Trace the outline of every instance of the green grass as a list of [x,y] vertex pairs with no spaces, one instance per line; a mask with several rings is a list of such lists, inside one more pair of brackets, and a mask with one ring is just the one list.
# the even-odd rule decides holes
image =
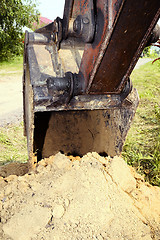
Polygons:
[[160,64],[158,61],[153,64],[151,62],[146,64],[142,66],[138,69],[133,71],[131,77],[134,87],[136,87],[139,93],[140,101],[132,126],[128,134],[123,150],[122,154],[125,159],[127,163],[135,167],[139,173],[144,174],[146,180],[150,182],[151,184],[160,186],[160,99]]
[[3,71],[5,71],[7,74],[7,72],[16,71],[22,71],[23,69],[23,56],[18,56],[20,57],[16,57],[10,61],[6,61],[0,62],[0,72]]
[[[6,163],[16,161],[20,162],[24,162],[27,161],[27,146],[26,139],[23,135],[23,124],[17,124],[15,125],[9,125],[4,127],[0,127],[0,165],[2,165]],[[23,57],[16,57],[13,61],[13,58],[11,61],[7,61],[0,63],[0,76],[8,76],[16,74],[17,75],[18,74],[22,75],[23,67]]]
[[26,162],[28,157],[27,154],[27,144],[26,139],[23,135],[23,124],[21,123],[17,125],[11,125],[4,127],[0,127],[0,165],[7,164],[5,163],[11,162],[15,162],[13,161],[20,162]]

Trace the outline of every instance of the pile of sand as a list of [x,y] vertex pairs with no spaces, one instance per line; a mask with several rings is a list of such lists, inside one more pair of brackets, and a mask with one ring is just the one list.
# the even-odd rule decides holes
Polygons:
[[152,186],[144,182],[144,179],[125,163],[124,160],[118,157],[112,158],[105,158],[100,156],[96,153],[89,153],[80,159],[71,159],[59,153],[57,155],[48,159],[42,160],[32,172],[23,176],[19,176],[11,175],[8,177],[0,179],[0,239],[7,240],[11,239],[16,240],[65,240],[94,239],[119,240],[123,239],[128,240],[139,240],[160,239],[160,188]]

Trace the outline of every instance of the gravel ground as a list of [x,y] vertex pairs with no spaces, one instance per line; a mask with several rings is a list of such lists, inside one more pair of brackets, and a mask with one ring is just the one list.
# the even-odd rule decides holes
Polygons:
[[1,70],[0,75],[0,126],[3,126],[12,123],[14,123],[22,121],[23,111],[22,88],[22,76],[21,72],[12,72],[9,76],[8,72],[7,75],[4,75],[4,74]]
[[137,69],[141,66],[147,63],[148,62],[153,61],[153,59],[149,58],[139,58],[139,59],[135,67],[135,69]]

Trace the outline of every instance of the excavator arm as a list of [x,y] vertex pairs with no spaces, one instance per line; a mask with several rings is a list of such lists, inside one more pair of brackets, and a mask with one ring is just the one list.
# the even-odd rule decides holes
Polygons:
[[23,89],[24,107],[24,116],[25,134],[27,135],[28,151],[30,162],[36,154],[38,161],[43,157],[48,157],[60,151],[66,154],[71,154],[82,155],[90,151],[95,151],[101,154],[113,156],[121,153],[125,138],[129,129],[139,101],[137,90],[132,88],[132,84],[129,77],[144,48],[149,40],[153,29],[160,16],[160,4],[159,0],[142,0],[138,1],[132,0],[65,0],[63,20],[58,17],[54,22],[31,33],[26,32],[25,38],[24,59]]

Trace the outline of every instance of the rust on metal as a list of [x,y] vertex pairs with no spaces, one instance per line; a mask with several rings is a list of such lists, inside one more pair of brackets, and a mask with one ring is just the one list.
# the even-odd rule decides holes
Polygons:
[[91,44],[86,44],[84,50],[84,52],[79,72],[83,77],[85,82],[86,90],[88,91],[91,85],[96,72],[101,62],[113,30],[113,26],[115,23],[120,10],[122,6],[124,1],[121,0],[117,1],[116,0],[112,1],[100,0],[101,1],[96,1],[96,29],[95,33],[94,40]]
[[[153,28],[153,27],[156,22],[160,12],[159,9],[160,4],[159,0],[154,0],[151,5],[150,0],[146,1],[147,0],[134,1],[136,0],[128,0],[124,2],[124,3],[116,23],[104,55],[100,65],[96,72],[95,76],[89,90],[89,93],[94,93],[121,92],[122,88],[127,80],[137,60],[141,53],[142,49],[142,44],[144,48],[148,36]],[[139,52],[137,51],[139,48]]]

